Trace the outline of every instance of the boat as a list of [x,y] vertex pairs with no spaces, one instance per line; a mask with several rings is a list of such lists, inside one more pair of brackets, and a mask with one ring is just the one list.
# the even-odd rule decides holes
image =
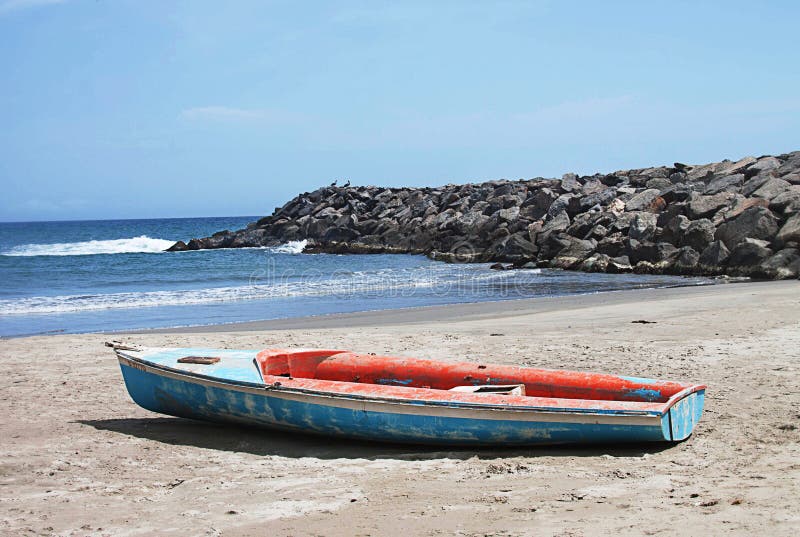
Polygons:
[[466,362],[448,362],[320,349],[229,350],[198,348],[139,348],[110,343],[114,347],[128,392],[135,403],[150,411],[185,418],[381,442],[450,445],[523,446],[542,444],[657,442],[679,442],[689,437],[701,417],[706,386],[671,381],[593,373]]

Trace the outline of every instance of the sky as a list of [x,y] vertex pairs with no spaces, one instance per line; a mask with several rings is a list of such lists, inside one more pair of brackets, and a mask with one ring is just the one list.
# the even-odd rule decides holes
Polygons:
[[253,215],[268,214],[295,195],[340,180],[364,185],[415,186],[593,173],[679,162],[699,163],[800,150],[800,2],[485,1],[328,2],[88,0],[0,0],[0,221]]

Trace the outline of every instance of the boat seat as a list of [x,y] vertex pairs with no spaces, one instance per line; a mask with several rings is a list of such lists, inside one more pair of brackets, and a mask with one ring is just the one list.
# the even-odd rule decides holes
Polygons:
[[283,349],[267,349],[258,353],[255,359],[257,365],[263,375],[306,378],[313,378],[318,364],[329,357],[346,352],[339,350],[313,349],[287,350]]

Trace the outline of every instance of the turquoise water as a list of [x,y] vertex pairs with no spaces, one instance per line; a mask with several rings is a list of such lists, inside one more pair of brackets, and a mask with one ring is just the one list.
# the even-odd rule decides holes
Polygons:
[[302,243],[290,243],[277,248],[239,249],[167,253],[162,251],[176,241],[205,236],[222,229],[239,229],[258,217],[206,218],[18,223],[0,223],[0,337],[45,333],[103,331],[212,324],[346,312],[583,293],[636,288],[711,283],[709,279],[654,276],[591,274],[550,270],[491,271],[486,264],[446,264],[415,255],[362,255],[300,254]]

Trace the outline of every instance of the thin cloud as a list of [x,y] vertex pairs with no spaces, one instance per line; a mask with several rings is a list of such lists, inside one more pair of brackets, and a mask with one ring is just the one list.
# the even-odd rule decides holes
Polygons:
[[65,2],[65,0],[5,0],[0,3],[0,15],[4,15],[13,12],[36,8],[52,5],[61,4]]
[[243,108],[223,106],[206,106],[204,107],[194,107],[186,109],[181,112],[181,117],[187,120],[194,121],[239,122],[254,122],[287,123],[296,122],[303,119],[295,114],[279,110],[263,108]]

